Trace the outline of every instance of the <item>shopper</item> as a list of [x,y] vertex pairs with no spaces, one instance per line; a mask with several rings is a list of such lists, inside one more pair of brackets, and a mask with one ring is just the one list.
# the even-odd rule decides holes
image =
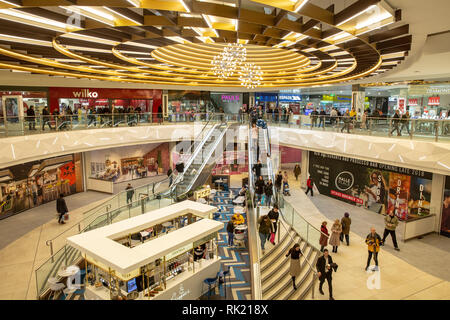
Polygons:
[[125,190],[126,190],[126,200],[127,204],[132,204],[132,199],[134,194],[134,190],[130,183],[128,183],[128,184]]
[[264,195],[265,187],[265,183],[262,176],[260,174],[258,178],[258,179],[255,184],[255,191],[258,203],[259,202],[261,202],[262,198],[263,193]]
[[382,245],[384,245],[386,239],[389,234],[391,235],[393,241],[394,247],[395,250],[400,251],[398,247],[395,230],[398,225],[399,222],[397,217],[395,213],[396,209],[393,210],[395,211],[392,211],[387,215],[384,217],[385,227],[382,241]]
[[262,164],[260,160],[257,160],[259,161],[255,164],[254,164],[252,169],[255,174],[255,178],[257,179],[261,176]]
[[256,150],[258,143],[258,129],[255,121],[255,123],[252,124],[251,134],[252,140],[252,148]]
[[349,245],[349,234],[350,230],[351,220],[349,217],[349,213],[347,212],[346,212],[341,220],[342,230],[341,237],[341,241],[343,241],[344,235],[347,245],[348,247]]
[[273,193],[273,187],[274,187],[271,179],[269,179],[265,187],[265,206],[270,206],[272,201]]
[[237,213],[234,213],[232,217],[232,222],[233,220],[234,225],[240,225],[245,223],[245,219],[241,213],[239,212],[235,212]]
[[325,121],[326,113],[324,109],[321,109],[321,110],[319,114],[319,127],[324,127],[325,125]]
[[227,227],[226,227],[228,235],[228,246],[233,246],[234,233],[234,229],[235,227],[232,219],[230,219],[227,224]]
[[393,128],[390,133],[392,135],[393,132],[396,131],[398,136],[401,136],[401,133],[399,128],[400,118],[399,110],[397,109],[395,112],[394,116],[392,118],[392,124]]
[[47,106],[44,106],[43,110],[42,111],[42,131],[44,131],[44,128],[47,123],[50,129],[50,130],[54,128],[51,127],[50,120],[50,114],[48,110]]
[[290,269],[289,271],[292,278],[293,286],[294,290],[297,290],[295,282],[296,277],[297,277],[301,274],[300,255],[302,255],[303,254],[301,250],[300,246],[297,242],[289,251],[286,255],[286,257],[290,257]]
[[273,226],[271,221],[268,215],[262,215],[258,220],[259,230],[258,228],[261,248],[264,255],[265,247],[265,243],[270,236],[273,231]]
[[313,192],[314,182],[311,176],[310,175],[307,181],[307,185],[306,196],[310,190],[311,192],[311,196],[313,196]]
[[323,221],[321,225],[321,233],[319,241],[319,243],[321,246],[321,247],[320,251],[323,252],[324,248],[328,245],[328,241],[329,235],[327,227],[327,222],[325,221]]
[[288,196],[292,195],[290,193],[290,189],[288,181],[286,177],[284,177],[283,180],[283,195]]
[[204,258],[206,254],[206,246],[205,244],[197,246],[194,250],[194,261],[196,261]]
[[368,110],[365,110],[362,116],[361,121],[361,129],[368,129]]
[[333,261],[327,249],[325,249],[322,256],[317,260],[316,266],[318,273],[320,283],[319,284],[319,290],[320,294],[324,295],[323,289],[323,285],[326,279],[329,289],[329,298],[330,300],[334,300],[332,292],[332,279],[333,265],[336,269],[336,266]]
[[410,135],[410,131],[409,127],[410,117],[409,111],[405,111],[407,112],[401,116],[401,122],[402,124],[400,130],[400,135],[402,131],[404,127],[406,127],[408,134],[409,135]]
[[310,115],[311,122],[311,126],[314,127],[318,126],[317,125],[317,118],[319,114],[314,106],[313,110]]
[[378,254],[380,249],[380,245],[383,243],[381,238],[376,232],[375,228],[372,227],[370,232],[367,236],[365,241],[368,246],[368,255],[367,264],[365,270],[367,271],[369,267],[372,256],[373,256],[375,262],[376,268],[377,271],[378,269]]
[[338,113],[336,109],[337,108],[332,108],[332,110],[330,112],[330,121],[331,125],[333,125],[334,128],[336,122],[337,122]]
[[[277,205],[274,205],[271,211],[269,211],[268,216],[270,219],[272,223],[273,227],[273,233],[276,234],[279,217],[279,209]],[[273,239],[272,244],[276,245]]]
[[61,193],[58,198],[56,204],[56,209],[59,215],[58,219],[58,223],[61,224],[65,224],[64,219],[65,214],[69,213],[68,212],[68,210],[64,197],[65,196]]
[[279,192],[280,192],[283,179],[283,176],[281,171],[280,170],[276,176],[275,186],[278,193]]
[[352,119],[348,110],[347,110],[342,118],[344,124],[342,128],[341,129],[341,134],[346,128],[348,134],[349,132],[350,134],[350,124],[352,120]]
[[329,240],[329,244],[333,247],[332,253],[337,253],[338,248],[340,244],[340,235],[342,232],[342,227],[340,223],[339,219],[336,219],[331,229],[331,235]]
[[30,130],[36,130],[35,125],[35,113],[34,108],[35,107],[31,106],[27,109],[26,115],[27,113],[27,117],[26,120],[28,121],[29,129]]
[[297,182],[298,180],[298,178],[301,173],[301,168],[299,164],[296,164],[293,171],[296,179]]

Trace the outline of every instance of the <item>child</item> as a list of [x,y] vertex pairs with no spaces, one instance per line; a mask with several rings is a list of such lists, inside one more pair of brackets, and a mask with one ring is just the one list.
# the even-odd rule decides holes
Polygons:
[[284,179],[283,184],[283,194],[286,196],[290,196],[290,192],[289,185],[286,179],[285,181]]

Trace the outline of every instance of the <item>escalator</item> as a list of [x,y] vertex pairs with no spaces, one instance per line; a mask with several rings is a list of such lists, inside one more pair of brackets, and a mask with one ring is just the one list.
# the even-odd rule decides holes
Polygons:
[[[274,247],[261,256],[259,264],[261,287],[261,298],[265,300],[302,300],[310,297],[314,289],[314,285],[317,279],[314,266],[319,256],[318,250],[313,246],[286,222],[285,223],[283,212],[285,208],[279,206],[280,211],[279,226],[277,231],[279,238]],[[261,159],[262,169],[261,174],[266,184],[270,178],[274,183],[275,179],[274,169],[272,161],[274,157],[271,152],[269,129],[258,128],[258,136],[259,156],[257,153],[258,147],[249,145],[252,149],[250,163],[252,165]],[[290,261],[286,254],[295,243],[299,243],[303,254],[300,259],[301,271],[300,275],[296,279],[296,284],[297,290],[293,290],[292,279],[289,273]],[[274,195],[272,203],[280,204],[283,200],[283,196],[277,194],[274,187],[273,193]],[[266,214],[270,208],[256,204],[261,215]]]

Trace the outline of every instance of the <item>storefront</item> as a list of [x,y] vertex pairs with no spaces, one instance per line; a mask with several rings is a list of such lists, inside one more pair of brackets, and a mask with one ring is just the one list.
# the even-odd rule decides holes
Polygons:
[[211,219],[217,208],[196,202],[184,201],[164,208],[155,210],[150,214],[145,214],[71,237],[67,239],[69,245],[79,250],[83,260],[79,267],[86,270],[85,284],[85,299],[92,300],[190,300],[198,299],[208,290],[208,286],[202,286],[204,279],[216,277],[221,267],[221,260],[218,254],[218,233],[223,227],[223,223]]
[[1,205],[0,218],[1,219],[40,205],[57,199],[60,194],[69,195],[83,191],[81,154],[75,154],[63,156],[42,160],[30,162],[2,169],[0,172],[0,201]]
[[263,107],[263,111],[268,112],[278,107],[278,93],[255,93],[255,98],[256,104],[261,106]]
[[241,93],[220,93],[212,92],[211,95],[211,99],[215,105],[219,107],[220,110],[222,108],[224,113],[229,114],[238,114],[241,107],[243,107],[243,94]]
[[75,115],[79,109],[86,110],[91,109],[97,111],[106,108],[109,113],[117,113],[126,111],[130,112],[133,111],[145,113],[151,113],[156,114],[161,106],[162,100],[162,90],[130,89],[87,88],[73,88],[51,87],[49,91],[50,112],[58,111],[63,114],[69,107]]
[[205,114],[220,111],[220,106],[216,106],[211,102],[210,91],[192,91],[168,90],[168,106],[169,116],[177,113],[176,120],[190,120],[194,121],[196,119],[196,115],[201,114]]
[[48,92],[47,88],[26,88],[17,88],[6,90],[0,89],[0,118],[2,122],[18,122],[20,118],[24,116],[29,108],[33,105],[36,116],[40,115],[44,106],[48,105]]
[[384,214],[395,212],[400,220],[410,220],[430,215],[430,205],[432,189],[432,174],[428,172],[355,159],[314,152],[309,152],[309,171],[320,193],[348,203],[364,207],[377,213]]
[[[113,148],[109,149],[86,152],[86,172],[89,189],[106,192],[113,189],[111,184],[119,183],[166,174],[170,166],[169,143],[167,142]],[[108,182],[107,186],[104,182]],[[96,187],[103,186],[100,188]]]
[[279,96],[279,102],[280,108],[287,110],[292,110],[295,115],[299,115],[300,113],[300,108],[302,100],[302,96],[300,94],[280,93]]

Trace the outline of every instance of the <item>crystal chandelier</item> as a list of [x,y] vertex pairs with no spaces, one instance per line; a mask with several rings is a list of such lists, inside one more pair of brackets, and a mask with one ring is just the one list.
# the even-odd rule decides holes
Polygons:
[[214,74],[220,78],[227,78],[232,76],[237,68],[244,62],[246,61],[246,54],[247,56],[246,48],[241,44],[235,44],[229,43],[219,55],[215,56],[211,62],[212,66],[212,70]]
[[245,64],[241,66],[241,70],[239,72],[239,80],[241,81],[241,85],[246,87],[248,89],[253,89],[261,84],[262,76],[263,72],[261,70],[260,66],[258,66],[252,63],[245,63]]

